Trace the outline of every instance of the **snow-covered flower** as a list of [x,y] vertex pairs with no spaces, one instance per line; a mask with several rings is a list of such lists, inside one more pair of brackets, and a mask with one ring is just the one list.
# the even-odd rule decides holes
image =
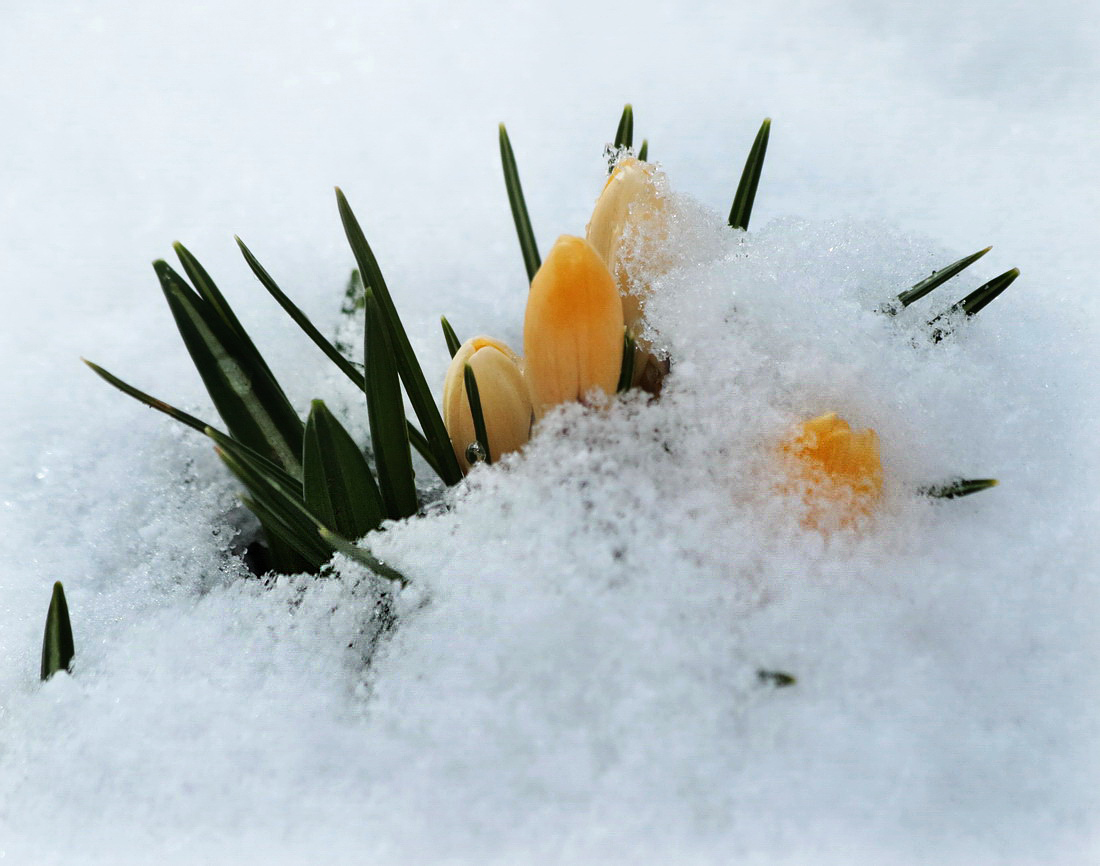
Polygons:
[[471,410],[464,379],[465,367],[469,365],[475,377],[483,414],[490,453],[494,459],[521,448],[529,439],[532,420],[532,407],[518,357],[506,344],[486,336],[479,336],[466,340],[453,357],[445,378],[443,396],[443,418],[458,462],[464,471],[471,469],[466,450],[476,438]]
[[[663,237],[662,226],[667,219],[666,204],[658,189],[658,171],[654,165],[631,157],[621,161],[611,174],[596,204],[586,230],[586,237],[600,255],[615,279],[621,298],[625,325],[636,338],[640,335],[645,304],[651,286],[632,279],[631,268],[637,256],[644,255],[649,273],[658,273],[668,268],[667,255],[659,244]],[[639,338],[635,354],[633,384],[642,384],[644,378],[659,378],[660,362],[648,351],[649,347],[644,339]]]
[[830,524],[848,525],[856,515],[869,513],[883,492],[883,474],[877,435],[873,429],[853,431],[848,423],[833,411],[804,422],[798,432],[782,444],[781,450],[792,459],[792,473],[807,505],[805,523],[825,529]]
[[594,388],[609,394],[615,393],[621,371],[624,335],[623,309],[614,279],[595,248],[583,238],[563,235],[556,242],[532,281],[526,311],[524,329],[525,375],[536,419],[562,402],[581,400]]

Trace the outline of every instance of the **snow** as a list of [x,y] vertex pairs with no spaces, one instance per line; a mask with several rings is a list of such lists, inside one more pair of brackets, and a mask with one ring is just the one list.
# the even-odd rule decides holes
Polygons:
[[[7,158],[0,167],[0,280],[4,297],[0,497],[0,858],[10,863],[307,862],[1091,863],[1100,854],[1097,699],[1097,304],[1091,296],[1096,217],[1098,12],[1086,4],[1002,5],[702,4],[690,16],[662,4],[518,6],[325,2],[279,12],[244,0],[213,5],[51,4],[4,10],[0,38]],[[430,382],[441,384],[447,357],[437,318],[445,312],[461,338],[484,332],[519,347],[526,281],[497,165],[496,122],[508,123],[539,243],[582,231],[606,170],[601,154],[626,100],[669,180],[676,268],[653,279],[652,336],[676,361],[660,402],[619,398],[603,409],[561,408],[522,454],[477,470],[431,514],[370,538],[371,548],[409,576],[393,631],[377,635],[377,585],[340,557],[335,578],[250,579],[236,554],[247,518],[208,443],[110,389],[78,363],[82,355],[202,417],[214,417],[147,266],[182,239],[217,279],[299,407],[319,395],[362,437],[367,423],[357,395],[254,282],[231,240],[236,232],[323,329],[333,334],[350,261],[330,187],[343,186],[377,253]],[[808,532],[776,483],[775,443],[800,420],[830,410],[879,432],[887,481],[883,506],[855,531]],[[65,583],[78,648],[74,675],[37,682],[41,630],[53,580]],[[1015,265],[1023,275],[1000,299],[937,346],[922,338],[923,323],[973,287]],[[744,156],[764,115],[775,123],[750,233],[721,228]],[[990,255],[895,319],[876,306],[936,268],[992,242]],[[915,488],[954,475],[1000,478],[997,489],[954,502],[929,502]],[[796,684],[777,689],[758,670],[790,672]]]

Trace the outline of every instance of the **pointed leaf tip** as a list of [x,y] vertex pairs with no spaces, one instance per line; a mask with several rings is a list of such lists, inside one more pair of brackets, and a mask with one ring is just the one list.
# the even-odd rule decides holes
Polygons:
[[75,652],[69,613],[62,584],[58,581],[54,583],[51,600],[47,614],[44,633],[40,673],[40,678],[44,681],[60,670],[69,671]]

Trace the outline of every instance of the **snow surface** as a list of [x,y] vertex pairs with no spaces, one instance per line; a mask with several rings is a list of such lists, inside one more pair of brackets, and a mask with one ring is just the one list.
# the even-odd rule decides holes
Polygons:
[[[277,11],[254,1],[167,5],[106,2],[8,5],[1,13],[0,285],[5,305],[0,447],[0,860],[16,864],[558,862],[1091,864],[1100,860],[1097,640],[1097,379],[1095,263],[1100,15],[1094,4],[724,4],[465,4],[321,2]],[[358,397],[251,278],[230,237],[237,232],[322,328],[334,333],[350,261],[330,187],[343,186],[373,242],[430,381],[440,382],[447,360],[437,316],[445,312],[462,337],[484,331],[519,347],[525,280],[499,173],[495,123],[508,122],[540,245],[582,230],[604,175],[601,151],[626,100],[670,179],[678,266],[659,280],[650,319],[677,363],[660,403],[622,398],[601,412],[568,407],[553,415],[522,456],[476,472],[430,516],[392,527],[369,543],[410,577],[394,632],[374,642],[375,585],[341,559],[339,579],[251,580],[240,563],[236,490],[204,440],[112,391],[78,363],[81,354],[206,418],[214,414],[178,339],[148,263],[182,239],[222,285],[298,406],[320,395],[362,435],[367,424]],[[879,432],[888,486],[883,509],[856,532],[808,533],[774,483],[774,443],[800,419],[831,409]],[[1024,275],[1002,298],[938,347],[919,340],[919,325],[971,287],[1015,265]],[[53,580],[65,583],[78,648],[75,675],[37,682],[42,624]],[[751,233],[741,237],[721,228],[741,164],[762,116],[776,119]],[[879,302],[943,264],[992,242],[990,256],[896,320],[875,313]],[[954,474],[999,477],[1001,487],[958,502],[929,502],[914,489]],[[792,688],[761,683],[759,668],[797,675]]]

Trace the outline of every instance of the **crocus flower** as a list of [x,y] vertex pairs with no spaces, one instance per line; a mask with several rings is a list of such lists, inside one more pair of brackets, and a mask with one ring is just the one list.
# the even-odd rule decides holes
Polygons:
[[[667,219],[665,202],[658,194],[656,179],[657,167],[628,157],[619,163],[610,176],[596,204],[586,232],[587,238],[599,254],[614,277],[620,294],[626,326],[636,337],[640,331],[648,285],[632,284],[628,271],[636,252],[636,233],[640,230],[649,235]],[[657,372],[648,368],[660,366],[660,362],[650,353],[644,340],[640,340],[636,350],[634,384],[639,384],[647,374]],[[660,261],[649,261],[651,269],[663,270]]]
[[871,429],[852,431],[847,421],[831,412],[804,422],[797,434],[782,444],[782,451],[791,457],[795,475],[808,507],[805,520],[806,524],[824,528],[831,524],[849,525],[856,515],[869,513],[875,502],[882,496],[883,474],[876,432]]
[[614,279],[593,246],[579,237],[561,236],[547,255],[531,284],[524,325],[525,374],[535,416],[539,417],[561,402],[581,400],[595,388],[614,394],[620,376],[624,335],[623,311]]
[[465,386],[464,372],[467,364],[471,367],[477,383],[491,456],[494,460],[505,454],[520,449],[529,439],[532,417],[531,403],[518,358],[506,344],[486,336],[478,336],[464,342],[452,359],[445,378],[443,396],[443,417],[456,457],[464,471],[471,469],[466,450],[476,439],[470,405]]

